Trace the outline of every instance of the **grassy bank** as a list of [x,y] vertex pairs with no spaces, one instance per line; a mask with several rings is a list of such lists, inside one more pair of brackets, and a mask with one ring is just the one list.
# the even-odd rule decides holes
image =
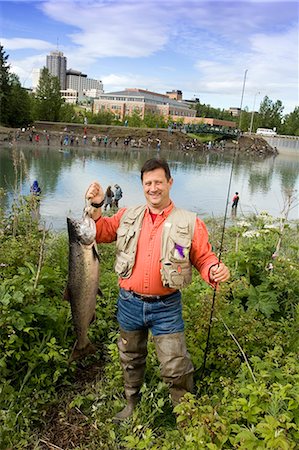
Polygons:
[[[98,297],[96,322],[90,327],[90,338],[98,347],[97,354],[77,363],[67,364],[74,340],[69,304],[62,299],[67,276],[68,241],[66,235],[41,231],[32,218],[28,199],[20,199],[8,217],[0,211],[0,369],[1,373],[0,404],[0,449],[7,449],[143,449],[172,450],[191,449],[295,449],[299,439],[299,365],[298,361],[299,233],[298,225],[281,227],[279,222],[265,214],[237,223],[226,231],[222,258],[231,269],[232,277],[218,292],[206,370],[203,376],[201,371],[211,305],[212,291],[195,273],[192,284],[183,291],[184,314],[188,347],[196,370],[195,375],[196,386],[194,394],[188,394],[173,415],[167,387],[162,383],[152,341],[150,345],[142,400],[132,418],[120,426],[113,424],[112,417],[124,405],[123,384],[117,349],[118,327],[115,319],[117,291],[117,280],[113,271],[114,244],[100,245],[101,266],[100,285],[104,297]],[[221,224],[212,219],[208,224],[212,242],[216,249],[220,240]],[[280,237],[283,241],[277,252]]]

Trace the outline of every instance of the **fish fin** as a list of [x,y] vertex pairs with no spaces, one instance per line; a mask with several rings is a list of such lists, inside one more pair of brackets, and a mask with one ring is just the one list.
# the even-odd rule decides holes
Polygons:
[[68,286],[68,284],[65,288],[63,296],[63,299],[67,301],[70,301],[71,295],[70,297],[70,292]]
[[96,244],[94,244],[92,248],[93,250],[94,257],[100,262],[100,259],[98,251]]
[[95,354],[97,350],[95,346],[90,342],[83,348],[79,349],[77,347],[77,340],[68,361],[70,363],[79,359],[81,359],[91,354]]

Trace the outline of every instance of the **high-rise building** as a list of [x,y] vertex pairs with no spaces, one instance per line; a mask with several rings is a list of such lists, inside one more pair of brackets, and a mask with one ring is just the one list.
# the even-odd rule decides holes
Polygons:
[[88,78],[87,75],[82,73],[82,72],[71,69],[68,69],[66,73],[66,89],[75,89],[78,93],[78,97],[79,101],[87,97],[98,97],[103,91],[103,84],[101,80],[97,80]]
[[50,73],[50,74],[59,78],[61,89],[64,90],[66,89],[66,77],[67,59],[63,54],[63,52],[56,51],[52,51],[49,56],[48,54],[47,57],[46,66]]

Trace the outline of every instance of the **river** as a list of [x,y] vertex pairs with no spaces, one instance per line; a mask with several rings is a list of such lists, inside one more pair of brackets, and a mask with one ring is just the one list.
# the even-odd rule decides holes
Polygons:
[[[61,150],[53,146],[49,148],[33,143],[31,147],[18,143],[16,147],[1,147],[0,153],[0,206],[5,210],[9,209],[15,196],[19,194],[27,195],[34,179],[38,180],[42,190],[40,209],[41,220],[50,228],[58,231],[66,229],[66,216],[81,217],[84,204],[84,196],[87,186],[94,180],[99,180],[103,187],[117,183],[122,187],[123,196],[120,207],[144,203],[143,191],[140,182],[140,168],[146,159],[157,156],[157,150],[91,147],[87,148],[65,147]],[[196,211],[201,218],[209,216],[219,217],[224,215],[233,158],[231,154],[187,153],[161,149],[158,155],[168,160],[174,180],[171,196],[177,206]],[[264,211],[276,217],[280,216],[285,202],[285,191],[296,189],[298,195],[299,159],[297,155],[281,155],[261,160],[239,154],[235,159],[232,174],[231,190],[229,194],[229,215],[231,199],[235,191],[239,191],[240,199],[237,213],[239,217]],[[299,219],[298,206],[292,209],[289,218]]]

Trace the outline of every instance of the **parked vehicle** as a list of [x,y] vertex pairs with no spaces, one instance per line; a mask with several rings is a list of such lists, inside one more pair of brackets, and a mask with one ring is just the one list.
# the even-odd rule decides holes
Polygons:
[[267,128],[258,128],[256,132],[256,134],[268,136],[275,136],[277,134],[275,130]]

